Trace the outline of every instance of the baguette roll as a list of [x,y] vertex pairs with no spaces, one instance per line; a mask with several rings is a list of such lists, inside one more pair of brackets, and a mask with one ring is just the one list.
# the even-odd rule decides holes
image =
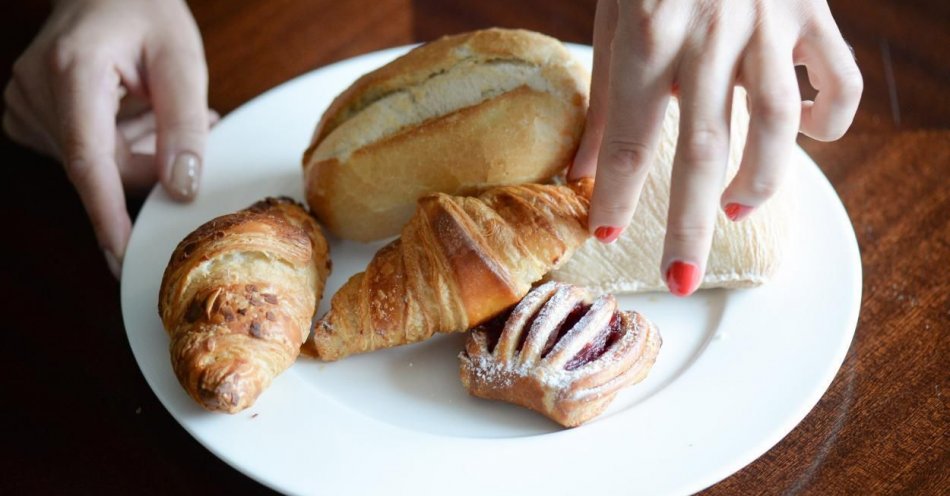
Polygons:
[[335,99],[316,127],[312,144],[303,156],[306,198],[313,212],[332,233],[344,239],[368,241],[396,235],[414,212],[417,198],[431,193],[470,194],[490,186],[548,181],[571,162],[582,131],[587,107],[588,75],[558,40],[536,33],[519,30],[490,29],[443,38],[419,47],[383,67],[365,75]]

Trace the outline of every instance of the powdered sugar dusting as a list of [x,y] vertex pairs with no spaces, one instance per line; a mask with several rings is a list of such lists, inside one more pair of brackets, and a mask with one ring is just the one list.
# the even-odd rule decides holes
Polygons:
[[[533,328],[554,332],[563,324],[579,300],[590,305],[581,319],[556,343],[550,354],[557,352],[563,355],[554,360],[523,360],[521,354],[539,352],[537,343],[534,350],[523,349],[509,357],[499,355],[497,346],[492,355],[481,345],[477,356],[468,356],[463,352],[461,358],[470,362],[472,372],[478,380],[501,388],[510,386],[516,378],[534,378],[547,388],[558,390],[569,388],[578,380],[604,371],[624,358],[624,351],[642,352],[644,347],[623,345],[643,337],[633,317],[622,319],[612,296],[602,296],[590,304],[590,291],[561,283],[548,282],[531,291],[515,308],[506,323],[499,341],[510,340],[516,336],[530,331],[523,326],[533,320]],[[583,361],[571,370],[566,367],[570,361],[585,351],[591,353],[591,359]],[[619,332],[619,336],[610,333]]]

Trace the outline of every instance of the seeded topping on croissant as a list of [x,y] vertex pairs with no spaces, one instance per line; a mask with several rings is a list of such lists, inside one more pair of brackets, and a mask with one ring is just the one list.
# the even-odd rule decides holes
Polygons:
[[273,379],[293,363],[308,332],[330,268],[328,246],[315,220],[296,202],[287,198],[268,198],[240,211],[215,218],[189,234],[174,251],[164,274],[159,294],[159,314],[170,339],[170,352],[173,370],[185,391],[206,409],[234,413],[250,407]]
[[654,325],[639,313],[619,311],[614,296],[607,295],[594,299],[588,289],[550,281],[531,291],[510,312],[472,329],[460,358],[460,373],[463,384],[475,396],[506,401],[538,411],[566,427],[574,427],[600,414],[613,399],[618,391],[645,378],[653,364],[661,344],[661,338]]

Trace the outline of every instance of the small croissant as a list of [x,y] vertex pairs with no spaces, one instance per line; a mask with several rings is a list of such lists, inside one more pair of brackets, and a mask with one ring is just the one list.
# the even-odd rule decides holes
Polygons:
[[420,198],[416,213],[402,231],[402,236],[377,252],[365,271],[354,276],[332,297],[330,312],[317,323],[304,351],[323,360],[335,360],[352,354],[421,341],[439,332],[461,332],[489,319],[518,302],[543,276],[564,262],[588,237],[586,222],[592,180],[583,180],[567,186],[533,184],[492,188],[475,197],[462,197],[438,193]]
[[614,297],[608,294],[593,300],[588,289],[555,282],[548,282],[531,291],[512,311],[473,329],[460,356],[460,374],[463,384],[473,396],[505,401],[535,410],[566,427],[577,426],[600,414],[610,403],[621,388],[638,382],[645,378],[654,363],[662,341],[656,327],[638,312],[619,311]]
[[244,210],[213,219],[187,236],[174,251],[164,274],[159,295],[159,314],[169,335],[172,366],[179,381],[190,396],[206,409],[235,413],[251,405],[274,378],[294,362],[307,335],[329,271],[328,247],[315,220],[294,200],[268,198]]

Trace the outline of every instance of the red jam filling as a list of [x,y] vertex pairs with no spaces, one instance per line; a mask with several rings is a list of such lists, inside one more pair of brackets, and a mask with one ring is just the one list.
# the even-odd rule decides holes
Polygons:
[[590,309],[592,305],[577,304],[571,311],[560,325],[557,331],[551,334],[542,350],[541,355],[542,358],[546,357],[556,343],[560,341],[563,336],[574,327],[577,323]]
[[[610,321],[595,337],[591,342],[584,345],[581,349],[565,366],[565,370],[572,371],[598,359],[621,337],[621,318],[619,312],[615,312]],[[587,313],[592,306],[588,304],[578,304],[569,312],[564,321],[560,323],[556,332],[552,332],[542,350],[541,356],[545,358],[554,347]],[[493,353],[513,309],[512,308],[502,312],[496,316],[475,328],[485,333],[487,340],[488,353]],[[526,321],[516,349],[521,350],[532,326],[538,317],[540,312],[536,312]]]
[[503,331],[506,323],[513,309],[508,309],[476,327],[476,330],[482,331],[486,334],[488,351],[489,353],[493,353]]
[[586,344],[565,366],[565,370],[571,371],[581,367],[600,358],[609,347],[621,338],[621,328],[620,313],[615,311],[609,323],[591,342]]

